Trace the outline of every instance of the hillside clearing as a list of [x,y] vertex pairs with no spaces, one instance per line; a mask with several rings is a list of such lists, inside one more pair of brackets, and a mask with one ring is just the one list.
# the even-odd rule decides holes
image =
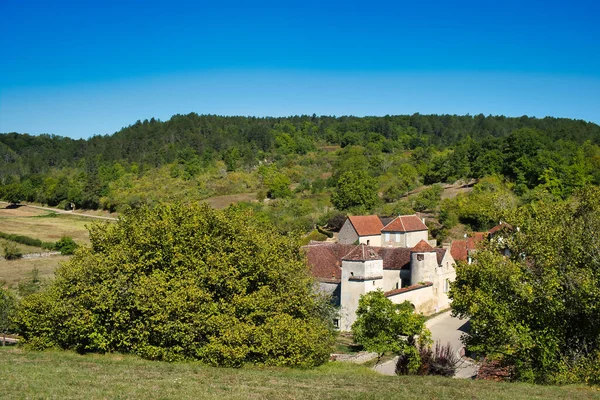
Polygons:
[[153,398],[196,399],[343,399],[476,399],[589,399],[600,398],[599,389],[580,385],[576,386],[555,387],[463,380],[434,377],[405,376],[391,377],[380,375],[365,367],[344,363],[331,363],[315,369],[301,369],[248,367],[239,369],[207,367],[195,362],[183,363],[170,363],[147,361],[131,356],[114,354],[104,355],[78,355],[74,353],[58,351],[36,352],[27,351],[12,347],[0,349],[0,372],[5,378],[0,388],[0,398],[6,399],[21,398],[67,398],[71,399],[112,398],[142,399]]
[[58,267],[60,263],[68,260],[69,256],[52,256],[50,257],[44,257],[28,259],[9,260],[0,260],[0,287],[12,287],[18,284],[19,281],[30,279],[32,276],[32,271],[37,268],[38,272],[38,277],[43,280],[53,278],[54,276],[54,272]]

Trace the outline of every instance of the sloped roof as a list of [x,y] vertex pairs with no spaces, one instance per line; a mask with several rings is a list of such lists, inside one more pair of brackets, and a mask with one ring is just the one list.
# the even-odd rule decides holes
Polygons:
[[354,245],[347,245],[336,243],[320,242],[301,247],[305,254],[307,263],[311,270],[311,274],[321,282],[339,283],[341,279],[341,263],[342,257],[353,249]]
[[467,260],[468,256],[471,251],[476,249],[478,243],[484,240],[487,234],[484,232],[476,232],[466,239],[462,240],[456,240],[452,242],[450,251],[453,258],[457,261],[463,261]]
[[363,236],[380,235],[383,225],[381,221],[378,216],[374,215],[368,216],[349,216],[348,218],[359,236]]
[[409,286],[402,288],[392,290],[384,293],[385,298],[386,297],[390,297],[399,294],[419,289],[427,287],[433,286],[433,282],[425,282],[421,284],[417,284]]
[[359,244],[353,249],[349,253],[342,257],[342,260],[351,261],[360,261],[379,260],[383,259],[379,255],[374,247],[368,246],[364,244]]
[[513,226],[509,224],[504,222],[500,222],[500,224],[495,226],[488,231],[489,234],[493,234],[501,230],[505,229],[512,230]]
[[438,265],[441,265],[443,259],[445,254],[446,254],[446,249],[440,248],[436,248],[433,250],[435,250],[437,258],[437,261]]
[[424,240],[422,240],[410,250],[413,252],[434,252],[435,250],[429,243]]
[[387,225],[380,230],[383,232],[408,232],[417,231],[428,230],[427,226],[423,222],[420,218],[415,215],[405,215],[403,216],[399,216]]
[[359,246],[325,242],[319,242],[302,247],[313,276],[322,282],[339,283],[341,279],[341,266],[342,260],[354,260],[353,256],[354,252],[360,252],[361,256],[363,247],[366,253],[368,250],[372,250],[378,258],[383,260],[383,266],[384,270],[400,270],[410,267],[411,252],[411,248],[396,248],[392,247],[388,248],[381,247]]

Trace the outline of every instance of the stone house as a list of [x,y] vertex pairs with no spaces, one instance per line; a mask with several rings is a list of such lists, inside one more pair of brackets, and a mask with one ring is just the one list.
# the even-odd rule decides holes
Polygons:
[[428,241],[428,228],[425,224],[424,221],[415,215],[403,215],[394,219],[381,229],[381,245],[385,246],[402,247],[407,248],[415,246],[421,241]]
[[340,243],[312,242],[303,248],[307,261],[312,273],[318,281],[321,289],[331,294],[336,305],[340,307],[340,318],[337,326],[343,331],[349,331],[356,318],[355,314],[360,296],[371,291],[381,289],[392,302],[397,303],[408,301],[414,306],[416,311],[427,315],[449,307],[450,301],[448,297],[449,284],[455,279],[454,261],[449,251],[445,249],[431,247],[424,239],[412,247],[392,247],[372,246],[362,243],[355,245]]
[[362,243],[367,245],[376,246],[381,246],[381,230],[384,226],[380,218],[374,215],[368,216],[352,216],[348,217],[338,234],[338,242],[344,244]]

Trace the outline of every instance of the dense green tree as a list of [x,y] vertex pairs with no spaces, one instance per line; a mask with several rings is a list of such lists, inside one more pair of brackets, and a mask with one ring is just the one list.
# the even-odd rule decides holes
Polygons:
[[425,319],[422,315],[414,313],[414,307],[407,301],[401,304],[395,304],[385,296],[381,290],[376,290],[361,296],[359,300],[359,305],[356,312],[356,320],[351,328],[354,340],[362,345],[366,350],[378,353],[379,360],[387,351],[408,357],[408,372],[415,373],[420,366],[420,361],[417,343],[424,345],[429,344],[429,332],[425,326]]
[[514,228],[501,232],[488,243],[487,247],[476,252],[473,264],[460,266],[457,270],[457,278],[451,289],[453,315],[470,318],[472,330],[466,341],[468,347],[481,355],[499,359],[514,368],[514,379],[544,383],[553,382],[563,383],[580,382],[599,383],[600,371],[600,274],[599,239],[597,234],[600,230],[600,189],[588,188],[579,193],[574,200],[523,207],[508,220]]
[[134,353],[150,359],[171,360],[196,359],[215,365],[238,366],[246,362],[274,365],[313,366],[327,361],[333,334],[329,302],[314,291],[315,286],[299,251],[298,237],[278,235],[272,227],[254,218],[252,213],[235,208],[218,211],[207,206],[162,204],[153,208],[143,207],[127,212],[116,223],[93,226],[90,231],[91,247],[79,250],[69,261],[57,270],[55,280],[47,289],[24,299],[18,321],[24,342],[35,348],[57,347],[85,352],[119,352]]
[[378,186],[376,180],[370,176],[366,171],[349,171],[342,174],[338,181],[335,189],[331,196],[331,202],[338,210],[354,210],[358,212],[367,212],[377,205],[379,201],[377,190]]

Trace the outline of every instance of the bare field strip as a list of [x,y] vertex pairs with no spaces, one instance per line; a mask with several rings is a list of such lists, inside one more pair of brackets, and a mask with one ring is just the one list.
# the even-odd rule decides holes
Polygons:
[[253,192],[254,193],[246,193],[230,195],[217,196],[208,198],[201,200],[201,202],[206,202],[212,207],[216,209],[221,209],[225,208],[234,203],[241,202],[249,202],[256,201],[257,193]]
[[68,261],[69,256],[52,256],[50,257],[43,257],[31,259],[5,260],[0,260],[0,286],[9,287],[13,287],[20,281],[30,279],[34,268],[38,269],[40,279],[50,279],[54,277],[54,272],[62,262]]
[[54,242],[65,236],[70,236],[79,244],[85,245],[89,243],[88,229],[85,227],[97,222],[86,218],[69,215],[60,214],[52,217],[30,217],[26,218],[20,217],[8,217],[0,218],[0,231],[7,233],[27,236],[49,242]]

